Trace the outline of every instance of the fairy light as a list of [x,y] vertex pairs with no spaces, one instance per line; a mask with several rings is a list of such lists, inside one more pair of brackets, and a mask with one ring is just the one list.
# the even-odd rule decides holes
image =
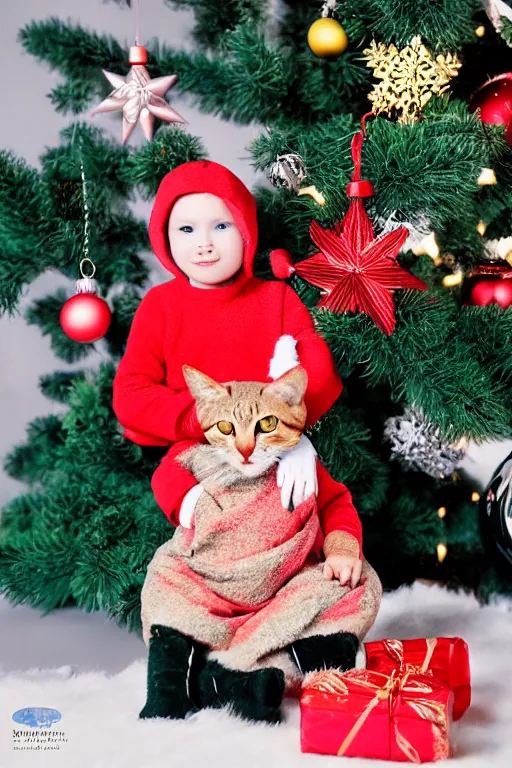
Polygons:
[[474,502],[478,502],[480,499],[480,494],[476,491],[472,493],[471,497],[471,501]]
[[445,275],[442,280],[443,286],[447,288],[454,287],[461,284],[463,281],[463,273],[460,269],[452,274]]
[[482,38],[485,34],[485,26],[483,25],[481,25],[477,27],[474,32],[477,37]]
[[447,555],[448,550],[446,545],[444,543],[440,542],[437,546],[437,555],[438,561],[439,563],[443,563]]
[[477,184],[481,186],[490,185],[497,185],[497,179],[494,170],[490,168],[482,168],[479,176],[477,180]]
[[315,186],[310,186],[306,187],[300,188],[297,194],[299,195],[309,195],[321,206],[325,205],[325,199],[322,193],[318,191]]
[[440,250],[435,237],[435,232],[431,232],[428,236],[424,237],[411,251],[416,255],[428,255],[433,260],[435,265],[438,266],[442,263],[442,259],[440,256]]
[[483,237],[485,233],[487,228],[487,225],[482,219],[478,224],[476,228],[479,234]]
[[440,507],[437,511],[438,517],[442,519],[446,516],[447,512],[447,511],[446,507]]

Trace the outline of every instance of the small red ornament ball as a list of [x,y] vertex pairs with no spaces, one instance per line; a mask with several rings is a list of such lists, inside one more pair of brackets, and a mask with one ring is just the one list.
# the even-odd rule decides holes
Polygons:
[[471,110],[480,109],[480,115],[482,122],[490,124],[504,124],[508,126],[512,119],[512,71],[495,77],[483,84],[476,92],[473,96],[471,102]]
[[465,305],[482,306],[487,306],[494,303],[505,309],[512,305],[512,269],[508,263],[495,262],[477,266],[471,276],[466,279],[463,286],[464,301]]
[[288,279],[295,271],[295,268],[291,259],[290,253],[284,249],[277,249],[270,252],[270,262],[272,271],[275,277],[282,280]]
[[103,337],[109,328],[111,321],[111,312],[106,302],[95,294],[91,293],[78,293],[65,302],[60,313],[60,324],[65,334],[74,341],[82,343],[93,343]]

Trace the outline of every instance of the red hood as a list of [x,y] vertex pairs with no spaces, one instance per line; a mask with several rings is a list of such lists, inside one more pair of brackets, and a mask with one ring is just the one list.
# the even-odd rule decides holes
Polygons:
[[196,193],[211,193],[221,198],[230,211],[241,234],[244,244],[244,274],[248,278],[253,276],[253,264],[256,251],[258,234],[255,201],[253,196],[241,180],[225,167],[214,162],[204,160],[185,163],[173,170],[164,177],[157,192],[149,224],[149,235],[153,251],[163,266],[176,277],[183,277],[183,274],[175,264],[170,251],[168,235],[168,222],[171,209],[177,200],[184,195]]

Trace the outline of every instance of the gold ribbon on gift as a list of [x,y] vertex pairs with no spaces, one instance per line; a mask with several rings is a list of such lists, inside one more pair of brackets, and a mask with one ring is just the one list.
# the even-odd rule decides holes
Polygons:
[[[413,668],[413,665],[405,665],[404,660],[404,647],[402,641],[393,639],[387,639],[382,641],[382,644],[390,657],[395,659],[399,664],[401,672],[406,668]],[[432,657],[437,644],[437,638],[426,638],[425,642],[427,648],[425,657],[421,666],[415,666],[414,669],[420,674],[426,674],[429,668]]]
[[[344,755],[375,707],[383,700],[389,699],[390,718],[396,743],[410,762],[421,763],[417,750],[413,746],[400,732],[392,713],[401,693],[409,693],[415,696],[414,700],[404,700],[422,719],[429,720],[437,734],[436,760],[448,756],[447,747],[447,723],[445,710],[442,704],[425,698],[419,698],[416,694],[431,694],[434,689],[423,680],[411,679],[416,674],[426,675],[437,640],[430,637],[427,641],[427,652],[421,667],[403,664],[403,644],[399,641],[388,641],[399,655],[401,645],[401,668],[399,672],[393,671],[392,675],[388,676],[378,672],[368,672],[364,670],[355,670],[345,673],[330,671],[314,673],[304,682],[304,687],[338,695],[349,696],[349,689],[345,681],[355,683],[361,687],[376,690],[375,695],[365,708],[338,749],[338,756]],[[375,681],[375,676],[380,677],[385,683],[380,687]]]

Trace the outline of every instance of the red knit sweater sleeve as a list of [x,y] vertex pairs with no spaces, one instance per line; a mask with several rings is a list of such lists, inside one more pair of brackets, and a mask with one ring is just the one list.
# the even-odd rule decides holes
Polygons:
[[328,346],[324,339],[315,331],[311,315],[293,289],[285,285],[284,309],[283,314],[283,333],[292,335],[297,341],[297,352],[300,362],[308,374],[308,386],[305,398],[307,410],[307,428],[317,422],[332,406],[341,394],[343,386]]
[[158,287],[150,290],[143,299],[135,314],[128,339],[125,353],[119,365],[113,384],[113,408],[119,421],[126,431],[125,435],[135,442],[145,445],[152,444],[166,444],[184,439],[201,439],[204,435],[197,418],[195,403],[187,388],[176,392],[165,385],[166,369],[163,350],[165,327],[165,308],[162,304],[162,295]]
[[151,486],[157,503],[173,526],[179,526],[179,513],[183,499],[187,492],[198,483],[194,476],[176,460],[181,453],[197,443],[194,440],[177,442],[168,452],[152,476]]
[[340,531],[348,533],[355,537],[359,544],[359,555],[362,559],[362,528],[359,516],[353,504],[351,494],[344,484],[335,481],[317,459],[318,495],[318,506],[321,524],[324,536],[333,531]]

